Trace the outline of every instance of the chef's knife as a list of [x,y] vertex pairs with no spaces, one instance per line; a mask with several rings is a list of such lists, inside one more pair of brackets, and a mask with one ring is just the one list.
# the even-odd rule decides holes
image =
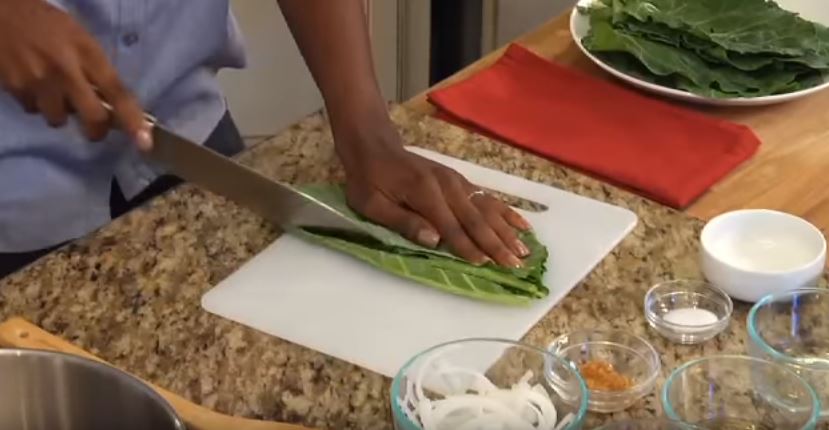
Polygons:
[[[206,147],[192,142],[174,133],[163,126],[152,115],[146,114],[146,120],[152,124],[153,149],[146,155],[180,177],[203,187],[257,213],[287,230],[306,227],[339,230],[372,236],[371,231],[357,221],[345,216],[326,204],[290,185],[273,180],[241,164]],[[105,104],[106,108],[111,111],[111,107]]]

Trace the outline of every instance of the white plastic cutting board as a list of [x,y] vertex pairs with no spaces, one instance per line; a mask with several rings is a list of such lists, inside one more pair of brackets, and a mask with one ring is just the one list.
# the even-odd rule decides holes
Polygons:
[[544,204],[551,210],[543,212],[521,212],[534,227],[538,237],[549,249],[548,271],[544,280],[550,291],[549,296],[530,307],[518,308],[486,303],[452,295],[384,273],[345,255],[284,235],[203,296],[202,305],[208,311],[286,340],[299,344],[391,377],[407,359],[424,349],[442,342],[470,337],[493,337],[518,340],[604,258],[635,226],[638,217],[630,211],[419,148],[412,151],[454,168],[478,185]]

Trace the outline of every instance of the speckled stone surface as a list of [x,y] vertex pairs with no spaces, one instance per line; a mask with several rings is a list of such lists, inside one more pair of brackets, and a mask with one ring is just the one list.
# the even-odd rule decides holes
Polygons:
[[[197,402],[228,414],[292,422],[325,429],[392,429],[387,394],[390,380],[306,348],[271,337],[201,310],[199,297],[275,239],[279,232],[251,213],[192,185],[185,185],[1,282],[0,318],[19,315],[121,367]],[[665,279],[700,276],[697,262],[699,221],[531,155],[433,120],[395,108],[392,113],[407,143],[422,146],[634,210],[640,218],[637,228],[610,256],[527,334],[524,341],[543,347],[556,336],[578,328],[621,328],[648,338],[662,354],[663,378],[678,364],[705,354],[745,352],[747,304],[737,304],[731,326],[721,336],[701,346],[674,346],[648,329],[642,311],[643,294],[651,284]],[[320,115],[314,115],[242,155],[242,160],[270,176],[298,183],[340,177],[328,129]],[[590,415],[586,429],[611,419],[660,415],[656,391],[627,411],[610,416]],[[308,317],[325,318],[310,311]]]

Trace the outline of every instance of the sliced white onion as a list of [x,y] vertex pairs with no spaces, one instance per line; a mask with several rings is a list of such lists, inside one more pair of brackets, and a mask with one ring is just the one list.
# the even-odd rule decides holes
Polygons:
[[[530,385],[533,375],[530,370],[510,388],[499,388],[482,373],[476,370],[451,365],[440,359],[440,354],[435,354],[424,361],[420,367],[414,370],[415,375],[408,375],[404,397],[397,401],[407,416],[424,430],[561,430],[572,422],[574,416],[570,413],[559,422],[555,406],[544,387],[538,384]],[[425,395],[424,381],[428,373],[428,389],[442,397],[434,400]]]

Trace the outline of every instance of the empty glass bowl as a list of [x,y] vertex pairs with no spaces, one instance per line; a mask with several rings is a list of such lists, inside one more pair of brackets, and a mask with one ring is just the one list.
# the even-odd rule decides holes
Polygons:
[[[495,339],[465,339],[435,346],[413,357],[402,367],[393,380],[391,391],[391,407],[396,430],[420,430],[427,426],[431,429],[481,428],[481,422],[493,425],[493,416],[500,420],[504,415],[519,416],[537,413],[525,400],[531,399],[543,409],[552,405],[555,425],[549,423],[545,427],[570,430],[581,428],[586,414],[587,394],[585,383],[572,363],[544,350],[512,341]],[[487,402],[482,402],[474,393],[488,392]],[[520,395],[516,397],[516,390],[508,392],[497,390],[517,387]],[[554,378],[558,382],[555,387],[551,382]],[[503,428],[512,428],[508,423]]]
[[[640,337],[621,331],[606,331],[586,330],[563,335],[552,342],[549,348],[552,353],[572,361],[579,369],[588,386],[589,393],[588,410],[596,412],[605,413],[614,412],[626,409],[653,390],[661,368],[659,357],[652,345]],[[619,377],[625,378],[626,384],[616,385]],[[553,379],[554,386],[559,382]]]
[[785,365],[806,379],[818,395],[822,405],[822,419],[829,421],[829,290],[821,289],[802,289],[768,296],[753,305],[748,317],[749,351],[752,356],[769,360]]
[[645,316],[650,326],[663,336],[679,344],[694,344],[709,340],[717,335],[727,327],[733,310],[732,300],[725,292],[704,281],[696,280],[674,280],[657,284],[646,293],[644,304]]
[[707,357],[686,363],[675,370],[668,378],[663,387],[661,398],[666,418],[713,429],[792,430],[815,430],[819,409],[819,403],[815,393],[803,378],[784,366],[768,361],[746,356],[721,355]]
[[607,424],[594,430],[704,430],[703,428],[685,423],[664,419],[655,418],[651,419],[629,420],[615,422]]

